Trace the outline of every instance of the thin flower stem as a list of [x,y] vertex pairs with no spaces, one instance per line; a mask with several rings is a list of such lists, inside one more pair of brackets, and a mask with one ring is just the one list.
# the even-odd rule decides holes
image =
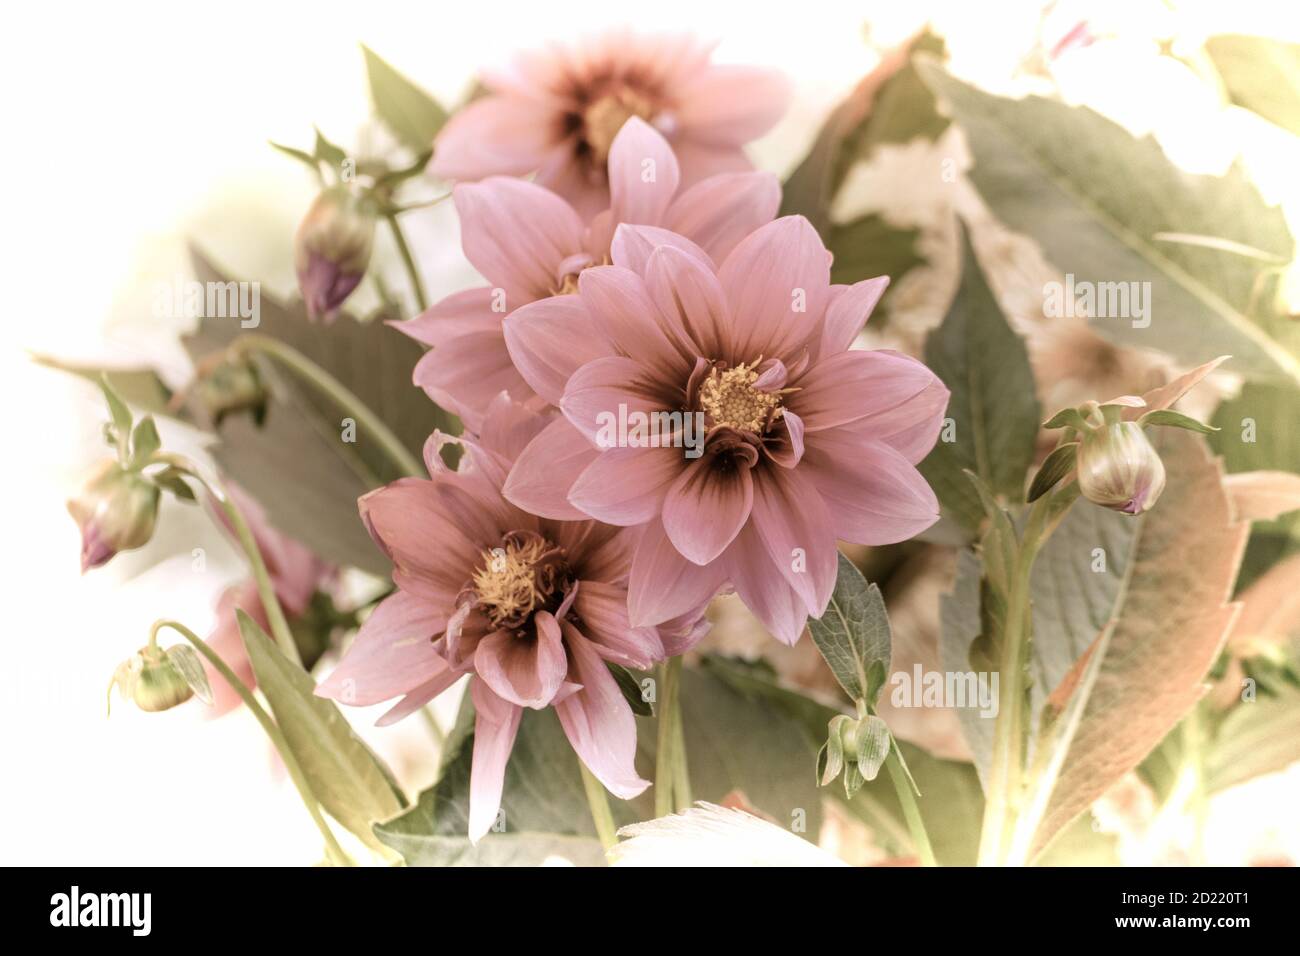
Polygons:
[[677,811],[689,809],[693,803],[692,791],[689,776],[689,766],[684,734],[684,720],[681,705],[681,689],[679,681],[676,697],[675,717],[673,725],[675,750],[674,757],[673,791]]
[[661,686],[660,690],[656,755],[655,788],[655,816],[660,817],[672,814],[678,805],[674,798],[677,775],[677,764],[676,751],[680,742],[674,726],[680,720],[678,694],[682,662],[679,656],[671,658],[661,666]]
[[603,848],[607,851],[617,844],[617,829],[605,789],[580,759],[579,764],[586,796],[594,825]]
[[896,741],[891,740],[891,745],[885,763],[900,802],[912,841],[923,866],[938,866],[911,783],[903,766]]
[[412,285],[418,306],[419,312],[423,313],[428,307],[426,295],[423,284],[410,249],[395,215],[391,214],[385,217],[392,233]]
[[262,554],[246,518],[228,493],[214,482],[204,477],[193,463],[184,457],[165,453],[153,455],[152,462],[168,464],[202,484],[226,515],[235,531],[238,541],[248,560],[271,631],[277,645],[290,661],[301,666],[302,662],[297,646],[277,596]]
[[260,705],[250,690],[214,651],[190,629],[176,621],[160,620],[153,625],[150,634],[150,644],[155,645],[158,631],[163,628],[171,628],[190,642],[231,686],[257,720],[278,752],[308,811],[325,841],[327,855],[336,866],[352,866],[353,862],[339,844],[320,811],[319,803],[286,739],[270,716]]
[[420,477],[426,474],[418,461],[384,423],[382,419],[348,388],[297,350],[273,337],[254,333],[242,336],[231,346],[232,351],[258,351],[281,364],[310,384],[333,402],[348,415],[356,420],[363,433],[371,435],[398,471],[409,477]]

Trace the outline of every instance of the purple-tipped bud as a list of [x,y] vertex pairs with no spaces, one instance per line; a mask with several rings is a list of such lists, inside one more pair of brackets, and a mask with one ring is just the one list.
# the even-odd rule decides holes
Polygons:
[[334,186],[321,192],[311,206],[299,227],[295,239],[295,265],[300,289],[310,318],[331,321],[339,308],[363,278],[371,255],[375,230],[374,216],[365,209],[359,199],[343,186]]
[[78,496],[68,501],[67,508],[82,532],[81,566],[83,571],[103,565],[119,552],[141,547],[151,539],[155,526],[160,494],[157,486],[137,473],[126,470],[115,461],[106,461]]
[[1141,514],[1153,507],[1165,487],[1166,473],[1162,461],[1137,422],[1121,421],[1086,431],[1082,434],[1077,457],[1077,473],[1080,491],[1085,498],[1099,505],[1131,515]]

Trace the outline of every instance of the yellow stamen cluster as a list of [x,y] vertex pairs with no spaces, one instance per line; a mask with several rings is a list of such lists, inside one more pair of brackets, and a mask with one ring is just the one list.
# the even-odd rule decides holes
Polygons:
[[553,290],[552,294],[557,296],[562,295],[566,295],[577,294],[579,290],[578,281],[579,277],[577,273],[569,273],[564,276],[559,287]]
[[699,394],[699,406],[712,418],[713,423],[753,434],[760,434],[774,418],[781,414],[781,391],[766,392],[756,389],[753,384],[759,377],[756,368],[743,363],[725,370],[713,369],[701,386]]
[[540,536],[530,535],[508,538],[501,546],[483,552],[483,565],[473,575],[472,580],[479,605],[495,625],[519,623],[533,611],[548,601],[560,583],[560,568],[553,559],[557,552],[553,545]]
[[654,103],[646,96],[632,89],[623,88],[615,92],[602,96],[590,104],[583,112],[583,137],[592,150],[594,162],[603,169],[606,163],[614,139],[628,118],[637,116],[648,121],[654,114]]

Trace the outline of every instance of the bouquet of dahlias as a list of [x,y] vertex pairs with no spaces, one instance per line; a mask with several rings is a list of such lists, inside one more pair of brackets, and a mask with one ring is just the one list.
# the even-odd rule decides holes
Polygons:
[[[1208,807],[1217,794],[1300,760],[1300,452],[1294,420],[1300,386],[1293,235],[1241,166],[1192,175],[1151,139],[1080,102],[1069,77],[1113,37],[1106,23],[1045,18],[1023,60],[980,73],[961,69],[960,38],[925,29],[888,50],[827,117],[788,176],[755,167],[748,148],[787,115],[795,84],[773,68],[719,62],[697,37],[620,30],[527,51],[480,75],[467,101],[449,110],[374,52],[364,52],[381,148],[359,152],[319,134],[307,147],[272,144],[321,186],[292,240],[300,297],[281,302],[217,266],[194,236],[191,333],[192,381],[172,390],[149,368],[90,370],[105,395],[109,457],[67,506],[81,530],[83,571],[151,543],[163,498],[194,502],[225,530],[248,564],[247,578],[221,593],[210,633],[164,617],[113,675],[109,693],[156,712],[191,700],[260,722],[334,864],[705,863],[1023,865],[1038,862],[1204,862]],[[1300,111],[1254,72],[1271,48],[1296,89],[1295,48],[1254,37],[1157,35],[1161,57],[1218,97],[1206,114],[1231,108],[1293,140]],[[448,284],[407,238],[436,205],[453,206],[463,257],[483,279],[435,300],[425,286]],[[433,783],[417,793],[385,765],[382,738],[351,709],[383,705],[378,725],[425,721],[429,739],[412,756]],[[164,415],[211,433],[210,462],[165,447],[155,422]],[[1151,823],[1171,815],[1193,823],[1173,837]]]

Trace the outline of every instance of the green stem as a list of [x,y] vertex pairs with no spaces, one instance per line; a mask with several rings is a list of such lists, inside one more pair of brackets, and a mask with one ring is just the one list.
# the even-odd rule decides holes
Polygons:
[[249,710],[253,713],[279,754],[309,813],[325,841],[327,855],[336,866],[352,866],[353,862],[339,844],[321,813],[318,801],[286,739],[272,719],[261,706],[248,688],[229,667],[222,658],[191,630],[178,622],[162,619],[154,624],[150,633],[150,645],[155,644],[158,631],[164,627],[173,629],[191,643],[232,687]]
[[603,848],[607,851],[617,844],[617,829],[605,789],[581,760],[578,760],[585,792],[594,825]]
[[672,657],[661,666],[661,681],[657,735],[655,785],[655,817],[671,815],[678,805],[675,799],[675,787],[678,774],[676,752],[679,741],[675,726],[680,719],[678,693],[682,662],[680,657]]
[[392,233],[412,285],[420,313],[427,311],[428,305],[424,287],[412,254],[395,214],[391,214],[385,217]]
[[184,457],[165,453],[156,453],[151,462],[168,464],[202,484],[226,515],[246,556],[273,636],[279,648],[289,660],[301,666],[301,658],[286,617],[280,604],[263,557],[247,520],[230,495],[222,488],[202,475],[194,464]]
[[903,766],[896,741],[891,740],[891,745],[885,763],[899,800],[915,848],[923,866],[938,866],[928,835],[909,777]]
[[230,348],[233,352],[258,351],[275,360],[310,384],[356,421],[360,429],[374,439],[399,472],[407,476],[420,477],[426,474],[420,463],[384,423],[382,419],[348,388],[297,350],[279,340],[262,334],[253,333],[239,337]]
[[675,750],[674,757],[673,789],[676,809],[682,811],[690,808],[693,801],[689,773],[689,767],[684,734],[684,720],[680,704],[681,692],[679,681],[676,698],[675,717],[673,725],[674,743]]

